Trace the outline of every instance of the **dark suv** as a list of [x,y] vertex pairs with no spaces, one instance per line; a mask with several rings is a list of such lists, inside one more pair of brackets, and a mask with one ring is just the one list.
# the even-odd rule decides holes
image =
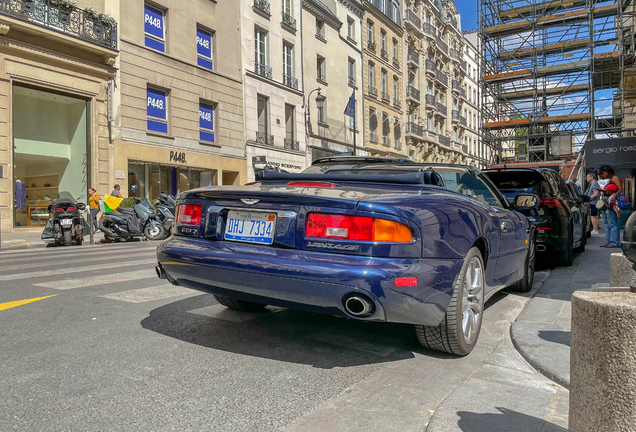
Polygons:
[[538,252],[551,252],[553,264],[568,266],[572,265],[574,251],[582,252],[585,248],[587,242],[588,216],[587,204],[589,197],[580,194],[579,200],[575,199],[565,182],[556,171],[547,168],[535,169],[513,168],[505,168],[484,171],[507,198],[512,199],[519,193],[531,193],[537,195],[541,201],[540,209],[526,214],[530,219],[534,218],[534,223],[538,228],[537,247]]

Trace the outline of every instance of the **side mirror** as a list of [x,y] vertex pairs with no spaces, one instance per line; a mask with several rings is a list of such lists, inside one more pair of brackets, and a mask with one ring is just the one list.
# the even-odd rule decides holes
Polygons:
[[587,195],[580,195],[580,198],[581,202],[585,203],[589,203],[591,200],[591,198]]
[[539,208],[540,200],[538,196],[531,194],[517,194],[514,199],[514,206],[515,210],[530,210]]
[[81,195],[77,198],[80,200],[85,198],[85,195]]

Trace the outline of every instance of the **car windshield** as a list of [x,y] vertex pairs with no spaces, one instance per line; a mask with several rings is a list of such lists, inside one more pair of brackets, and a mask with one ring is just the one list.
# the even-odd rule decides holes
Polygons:
[[486,174],[501,191],[506,197],[510,198],[519,193],[529,193],[538,195],[539,197],[552,196],[549,184],[540,173],[533,171],[487,171]]

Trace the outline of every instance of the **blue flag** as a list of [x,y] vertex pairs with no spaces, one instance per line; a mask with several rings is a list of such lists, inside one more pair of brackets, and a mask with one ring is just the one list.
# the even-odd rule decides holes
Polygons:
[[355,89],[351,96],[345,109],[344,114],[350,117],[355,117]]

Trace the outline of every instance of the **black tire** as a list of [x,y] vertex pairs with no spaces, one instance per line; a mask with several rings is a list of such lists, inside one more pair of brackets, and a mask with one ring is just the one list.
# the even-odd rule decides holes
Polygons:
[[586,247],[587,241],[587,234],[584,234],[581,239],[581,243],[579,245],[574,251],[578,253],[584,252]]
[[568,238],[566,249],[563,253],[556,247],[553,250],[553,255],[554,261],[557,266],[571,266],[573,263],[573,236],[570,230]]
[[157,224],[155,225],[151,224],[147,224],[144,230],[144,234],[147,239],[152,241],[156,241],[164,239],[165,231],[163,226]]
[[259,311],[264,309],[267,305],[263,304],[259,304],[245,301],[237,300],[229,297],[217,295],[213,295],[216,300],[222,305],[227,307],[231,309],[243,311]]
[[115,242],[115,238],[111,236],[107,235],[104,235],[104,242],[107,243],[113,243]]
[[77,245],[80,246],[83,244],[83,238],[84,237],[81,236],[77,237],[76,242]]
[[[435,326],[415,325],[417,337],[421,345],[427,348],[462,356],[468,355],[477,344],[483,318],[484,294],[485,282],[484,278],[485,270],[481,253],[478,248],[472,247],[468,253],[458,276],[454,284],[454,291],[448,308],[444,317],[439,325]],[[464,313],[462,309],[464,302],[464,295],[466,287],[466,278],[468,271],[472,271],[471,264],[475,258],[480,265],[480,276],[476,278],[481,286],[479,293],[475,290],[479,297],[477,303],[480,311],[476,317],[472,308],[467,308],[468,318],[476,318],[476,324],[473,328],[473,333],[468,341],[463,331],[462,321]]]
[[523,279],[516,284],[509,289],[512,291],[524,293],[531,291],[533,285],[534,279],[534,275],[536,259],[536,234],[532,234],[530,238],[530,246],[525,262],[525,266],[524,275]]
[[72,244],[72,235],[70,230],[67,230],[63,232],[64,245],[67,246],[71,246]]

